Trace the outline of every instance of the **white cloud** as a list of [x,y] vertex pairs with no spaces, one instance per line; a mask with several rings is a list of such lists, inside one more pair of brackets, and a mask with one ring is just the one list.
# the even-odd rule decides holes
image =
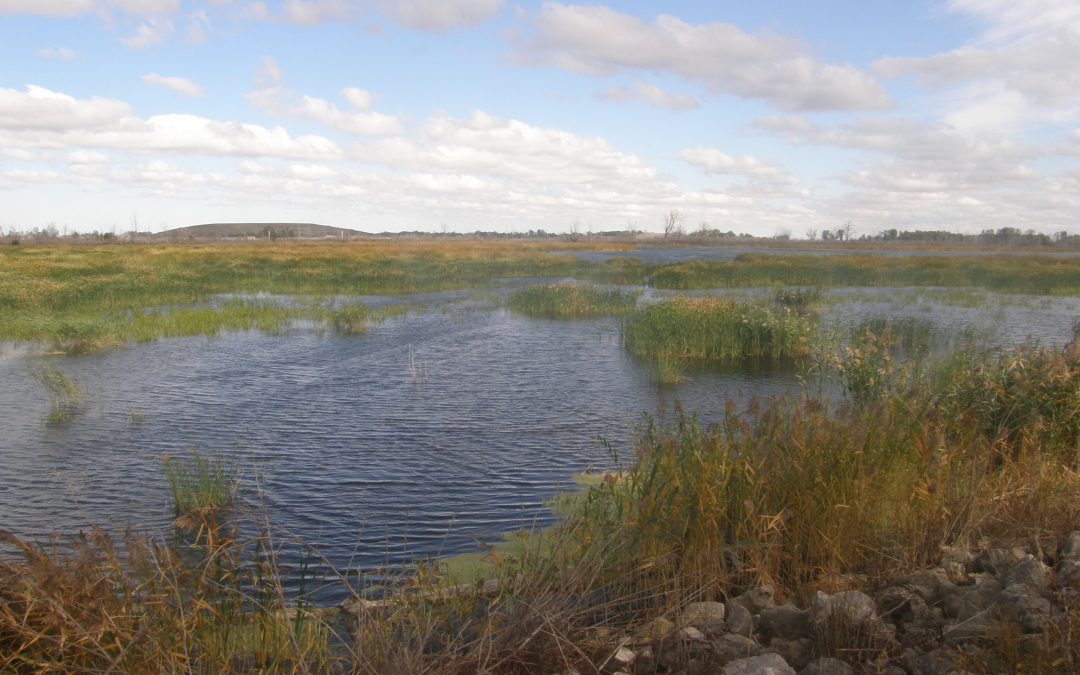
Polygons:
[[162,87],[183,95],[193,97],[200,97],[204,96],[204,92],[201,86],[190,80],[185,78],[173,76],[162,76],[156,73],[147,73],[140,78],[148,85],[158,87]]
[[79,99],[33,85],[27,85],[25,93],[12,89],[0,89],[0,129],[17,130],[47,130],[90,129],[112,125],[131,114],[131,109],[125,102],[95,97],[90,99]]
[[78,57],[77,53],[70,49],[65,47],[57,47],[55,48],[43,48],[36,51],[37,55],[42,58],[51,59],[73,60]]
[[268,56],[262,57],[261,66],[253,78],[253,84],[258,89],[264,89],[271,88],[279,84],[282,79],[282,74],[274,59]]
[[353,12],[352,4],[344,0],[286,0],[281,6],[281,15],[289,23],[308,26],[315,25],[331,20],[348,18]]
[[175,14],[180,8],[181,4],[180,0],[107,0],[108,6],[130,14],[147,15]]
[[706,174],[745,176],[762,181],[778,183],[797,183],[796,179],[775,164],[764,162],[757,158],[750,155],[744,155],[738,158],[733,157],[717,149],[697,147],[683,150],[679,155],[683,160],[702,169]]
[[281,127],[269,128],[254,124],[235,122],[221,122],[193,115],[170,114],[153,116],[144,120],[136,117],[126,103],[102,98],[80,99],[30,85],[25,92],[0,88],[0,146],[75,149],[113,149],[140,152],[168,152],[211,155],[263,156],[328,160],[338,159],[343,153],[335,143],[323,137],[311,135],[294,137]]
[[699,25],[689,24],[676,17],[660,14],[651,24],[603,6],[572,6],[546,1],[538,17],[533,22],[533,37],[522,46],[521,58],[587,74],[610,75],[620,71],[658,71],[674,74],[706,86],[711,91],[767,101],[786,110],[852,110],[889,108],[891,103],[884,89],[869,75],[851,66],[822,63],[807,53],[801,44],[768,31],[752,36],[733,25],[717,22]]
[[671,110],[686,110],[700,107],[700,103],[693,97],[688,95],[671,95],[656,85],[643,82],[637,82],[631,87],[612,87],[597,95],[602,100],[621,102],[640,101]]
[[171,20],[154,17],[138,26],[132,35],[120,39],[121,43],[132,49],[146,49],[166,42],[172,35],[175,29]]
[[383,11],[394,20],[408,27],[421,30],[443,30],[480,24],[493,18],[504,4],[504,0],[380,0]]
[[211,23],[209,16],[205,10],[200,9],[190,13],[186,41],[192,44],[200,44],[205,41],[207,31],[210,29]]
[[73,16],[91,11],[95,8],[95,0],[0,0],[0,14],[32,14],[59,18]]

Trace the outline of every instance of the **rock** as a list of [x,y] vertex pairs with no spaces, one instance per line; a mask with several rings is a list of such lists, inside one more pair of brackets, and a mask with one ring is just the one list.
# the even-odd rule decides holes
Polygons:
[[1056,576],[1058,585],[1065,588],[1069,588],[1080,589],[1080,560],[1072,559],[1061,559],[1058,563]]
[[818,591],[812,601],[809,615],[812,628],[816,630],[830,630],[836,627],[850,627],[855,628],[877,619],[875,603],[870,597],[859,591],[849,591],[837,593],[831,596],[822,592]]
[[685,608],[679,618],[679,625],[684,626],[692,626],[706,633],[722,633],[725,628],[725,605],[720,602],[705,601],[692,603]]
[[1008,586],[1001,592],[998,599],[1001,604],[1004,615],[1012,619],[1027,633],[1037,633],[1042,631],[1050,620],[1052,607],[1050,601],[1040,596],[1034,587],[1020,583],[1016,583]]
[[1023,559],[1003,574],[1000,579],[1003,586],[1007,587],[1018,584],[1027,586],[1040,593],[1045,591],[1049,584],[1049,570],[1045,564],[1031,555],[1026,555]]
[[795,675],[795,671],[778,654],[772,653],[733,661],[724,666],[721,671],[722,675]]
[[811,636],[809,617],[808,612],[801,610],[790,604],[763,609],[758,618],[758,629],[767,640],[776,637],[787,639],[797,639]]
[[674,623],[666,618],[660,617],[649,622],[640,628],[635,634],[636,641],[641,642],[658,642],[667,638],[675,631],[676,627]]
[[704,642],[706,639],[704,634],[696,628],[692,626],[687,626],[678,630],[676,636],[679,641],[684,642]]
[[1056,559],[1059,564],[1064,560],[1080,561],[1080,531],[1072,531],[1061,544],[1057,553]]
[[750,590],[734,598],[733,602],[741,605],[749,611],[752,616],[756,616],[764,610],[775,606],[774,589],[769,585],[765,585]]
[[955,587],[952,593],[945,595],[941,603],[943,611],[946,617],[963,621],[988,610],[995,604],[997,597],[1001,590],[1001,584],[995,577],[989,574],[977,574],[973,576],[976,583],[970,586]]
[[727,606],[726,615],[726,628],[727,632],[749,637],[753,634],[753,617],[749,610],[741,603],[737,602],[732,602]]
[[758,655],[759,645],[748,637],[731,633],[722,636],[715,642],[713,646],[716,657],[719,662],[724,663],[737,659]]
[[877,604],[883,618],[897,624],[901,624],[913,622],[924,622],[931,614],[930,609],[923,597],[909,586],[892,586],[884,589],[878,593]]
[[986,641],[994,630],[994,623],[991,617],[984,613],[976,615],[962,621],[948,623],[942,630],[942,634],[945,641],[954,645],[975,641]]
[[635,675],[652,675],[656,672],[658,664],[656,656],[651,647],[647,646],[636,652],[633,665]]
[[837,659],[829,657],[822,657],[810,662],[808,665],[799,671],[799,675],[854,675],[853,668],[846,663]]
[[813,658],[814,643],[811,639],[803,638],[792,640],[788,640],[781,638],[774,638],[767,647],[761,650],[761,654],[772,653],[779,654],[793,669],[800,669],[806,667]]
[[995,548],[982,551],[977,557],[974,565],[975,571],[993,574],[1001,574],[1020,562],[1027,554],[1023,549],[1016,547],[1011,548]]
[[606,668],[608,672],[623,671],[631,667],[634,662],[636,655],[634,651],[624,646],[620,646],[615,652],[609,661]]
[[498,595],[500,591],[500,585],[498,579],[488,579],[483,582],[481,589],[481,595],[488,597],[493,597]]
[[939,602],[941,598],[955,590],[955,584],[950,581],[946,572],[941,568],[918,572],[907,576],[900,579],[900,584],[908,587],[917,593],[929,606]]
[[954,662],[956,651],[948,649],[938,649],[923,654],[911,653],[905,653],[905,664],[912,675],[943,675],[954,672]]

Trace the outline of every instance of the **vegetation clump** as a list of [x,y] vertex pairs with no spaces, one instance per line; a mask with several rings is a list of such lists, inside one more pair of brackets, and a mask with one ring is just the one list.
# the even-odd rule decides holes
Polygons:
[[577,283],[555,283],[543,285],[531,285],[513,291],[509,296],[507,302],[510,309],[529,316],[554,319],[595,317],[600,316],[621,316],[633,312],[638,295],[616,290],[604,290]]
[[78,385],[55,366],[49,363],[43,363],[31,369],[31,374],[44,388],[50,399],[50,409],[45,418],[47,423],[57,425],[69,422],[81,403],[82,391]]
[[691,297],[682,296],[644,305],[624,321],[622,331],[624,347],[635,357],[656,359],[663,358],[712,363],[776,362],[803,358],[810,354],[813,325],[807,318],[770,305],[719,297]]
[[174,511],[177,517],[202,518],[218,513],[232,504],[236,487],[236,474],[234,470],[226,466],[221,459],[209,458],[192,449],[185,458],[177,458],[166,455],[162,460],[164,475],[173,499]]

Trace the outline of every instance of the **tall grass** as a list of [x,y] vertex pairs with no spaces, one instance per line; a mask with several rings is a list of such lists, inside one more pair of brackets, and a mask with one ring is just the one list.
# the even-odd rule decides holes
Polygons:
[[43,363],[31,369],[31,374],[44,388],[49,398],[50,409],[44,420],[49,424],[63,424],[69,422],[80,404],[82,395],[82,390],[76,383],[55,366],[49,363]]
[[174,512],[179,517],[205,517],[219,512],[232,504],[236,487],[236,471],[225,464],[220,458],[209,458],[192,449],[185,457],[174,457],[167,455],[162,460],[163,472],[172,497]]
[[530,316],[555,319],[606,316],[621,316],[631,313],[636,305],[637,295],[617,290],[603,290],[576,283],[557,283],[544,285],[532,285],[512,291],[507,300],[508,307],[512,310]]
[[714,297],[677,297],[644,305],[624,321],[622,332],[624,346],[634,356],[644,358],[672,358],[687,361],[726,363],[777,361],[802,358],[810,352],[813,327],[809,320],[789,311],[765,304]]

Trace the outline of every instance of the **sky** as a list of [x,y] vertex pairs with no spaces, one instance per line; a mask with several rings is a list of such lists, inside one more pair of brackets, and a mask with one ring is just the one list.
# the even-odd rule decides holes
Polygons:
[[678,209],[684,227],[798,237],[849,224],[854,236],[892,229],[928,229],[970,233],[1005,227],[1080,234],[1080,3],[1076,0],[929,0],[579,3],[480,0],[0,0],[0,228],[24,230],[51,225],[67,231],[153,231],[206,222],[313,222],[368,231],[662,231],[666,214]]

